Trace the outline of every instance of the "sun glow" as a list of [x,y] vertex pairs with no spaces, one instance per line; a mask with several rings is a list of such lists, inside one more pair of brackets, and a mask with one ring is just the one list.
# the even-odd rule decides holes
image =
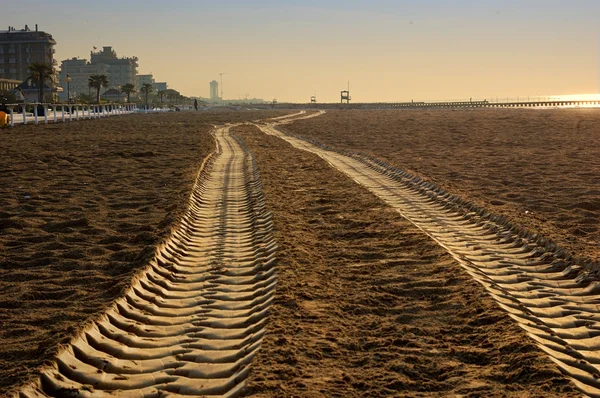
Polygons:
[[552,96],[550,97],[554,100],[565,101],[600,101],[600,94],[571,94],[569,95],[563,95]]
[[568,95],[556,95],[540,97],[534,99],[534,101],[543,102],[565,101],[574,102],[569,104],[555,104],[543,106],[539,106],[533,109],[544,109],[567,108],[600,108],[600,94],[570,94]]
[[[600,94],[570,94],[568,95],[556,95],[545,97],[545,100],[550,101],[579,101],[575,104],[563,105],[558,106],[561,108],[600,108]],[[555,108],[555,106],[551,106],[549,107],[539,107],[539,109]]]

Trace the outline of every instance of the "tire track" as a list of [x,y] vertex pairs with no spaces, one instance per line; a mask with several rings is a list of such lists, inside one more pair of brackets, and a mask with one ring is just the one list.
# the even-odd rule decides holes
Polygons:
[[275,256],[276,244],[271,236],[272,224],[265,205],[254,159],[243,142],[230,134],[228,126],[215,129],[217,149],[205,162],[192,192],[188,209],[179,226],[159,249],[147,269],[135,280],[125,296],[117,300],[101,318],[89,326],[60,353],[52,367],[44,370],[38,382],[22,390],[17,397],[59,396],[96,397],[238,396],[241,390],[251,362],[263,338],[268,310],[272,300],[276,283]]
[[598,280],[580,260],[575,260],[549,240],[514,226],[503,217],[494,215],[442,190],[434,185],[373,158],[354,153],[340,152],[322,145],[284,134],[276,128],[277,122],[258,126],[264,133],[278,136],[297,148],[314,153],[383,200],[446,249],[472,277],[485,287],[501,308],[507,311],[538,345],[574,383],[584,393],[593,397],[600,397],[600,286]]

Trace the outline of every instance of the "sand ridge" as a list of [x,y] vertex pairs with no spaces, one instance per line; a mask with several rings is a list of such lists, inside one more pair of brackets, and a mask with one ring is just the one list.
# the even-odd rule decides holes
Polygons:
[[458,198],[406,172],[393,168],[381,161],[354,154],[345,154],[286,135],[277,130],[274,124],[259,127],[266,133],[276,135],[298,148],[315,153],[378,196],[444,247],[477,281],[484,285],[497,302],[517,321],[563,371],[572,377],[576,385],[589,396],[600,396],[600,357],[595,353],[598,347],[597,338],[600,334],[600,287],[594,279],[553,244],[545,239],[515,228],[503,218],[465,204]]
[[[386,238],[377,222],[362,216],[363,210],[379,215],[388,210],[376,200],[359,200],[353,210],[341,209],[331,199],[333,194],[344,197],[361,194],[356,190],[346,190],[348,183],[334,173],[321,173],[316,190],[299,180],[290,182],[299,198],[310,199],[304,206],[293,208],[296,198],[285,191],[289,183],[280,177],[276,182],[282,186],[272,201],[290,226],[280,224],[281,229],[292,234],[292,243],[306,233],[309,243],[297,248],[305,254],[302,272],[316,271],[317,278],[303,279],[304,273],[296,278],[298,289],[286,288],[283,295],[275,300],[282,304],[278,311],[290,309],[299,315],[289,329],[281,329],[281,324],[274,325],[283,337],[279,341],[268,334],[266,338],[280,345],[274,358],[284,364],[267,375],[270,385],[278,381],[289,388],[271,396],[301,395],[307,384],[317,383],[325,391],[355,391],[345,396],[388,396],[394,393],[404,396],[438,395],[447,392],[501,396],[523,396],[524,391],[534,391],[531,396],[571,396],[571,387],[554,368],[542,365],[535,347],[514,330],[516,326],[503,321],[484,298],[477,300],[477,291],[461,276],[454,275],[456,266],[447,254],[440,262],[433,243],[423,234],[410,231],[412,242],[386,240],[380,243],[379,239]],[[328,168],[316,163],[312,165],[306,156],[281,151],[282,155],[298,163],[266,163],[271,177],[282,172],[291,177],[310,178]],[[390,308],[389,304],[399,304],[414,292],[416,308],[402,310],[401,306]],[[185,126],[195,126],[195,114],[169,116]],[[419,330],[417,317],[428,314],[435,317],[429,328]],[[403,259],[404,245],[425,256],[418,263],[409,255]],[[142,156],[128,150],[126,158],[146,160],[158,157],[154,151]],[[336,369],[329,366],[338,352],[337,347],[350,356],[336,359],[344,365]],[[324,367],[311,369],[301,366],[307,358],[319,360]],[[356,335],[340,335],[327,328],[333,323],[341,330],[354,330]],[[405,267],[415,264],[427,266],[427,272],[405,272]],[[455,360],[438,362],[448,345],[457,349],[447,353]],[[449,319],[451,323],[444,328],[440,322],[447,314],[456,315],[456,309],[461,316]],[[290,201],[287,212],[300,214],[298,218],[291,218],[282,211],[286,205],[277,201]],[[394,322],[378,324],[386,315],[399,314]],[[323,268],[321,256],[329,255],[333,267]],[[178,257],[182,246],[173,246],[168,249],[171,256]],[[349,243],[348,247],[336,247],[337,239]],[[356,262],[337,268],[338,260]],[[142,312],[155,309],[154,305],[142,305]],[[124,304],[121,310],[140,318]],[[313,370],[317,370],[314,380],[305,379]],[[157,281],[165,273],[155,267]],[[136,307],[135,296],[130,296],[128,303]],[[178,151],[186,146],[174,143],[173,148]],[[295,353],[286,349],[291,345],[300,349]],[[157,128],[164,132],[165,124],[163,119]],[[324,230],[336,239],[324,239]],[[478,380],[466,387],[464,380]],[[307,323],[323,330],[307,329]],[[401,326],[408,319],[412,319],[410,326]],[[290,333],[296,333],[297,339],[289,340]],[[289,389],[290,380],[295,380],[294,389]],[[383,371],[377,376],[368,369]],[[439,277],[438,272],[448,276],[448,280]],[[329,189],[335,186],[341,190],[335,192]],[[342,375],[338,369],[344,369],[348,372]],[[9,213],[8,221],[16,218]],[[92,333],[92,339],[101,335]],[[136,344],[134,338],[127,344]],[[184,242],[187,236],[179,235]],[[438,312],[441,306],[447,311]],[[344,297],[335,292],[349,295]]]
[[321,117],[298,121],[283,128],[289,134],[303,136],[337,148],[369,154],[431,182],[482,207],[503,215],[532,231],[551,237],[562,247],[578,257],[600,260],[600,135],[598,131],[600,116],[598,109],[553,109],[541,110],[521,109],[463,110],[331,110]]
[[39,375],[40,367],[55,357],[60,346],[69,342],[91,319],[95,319],[128,288],[133,276],[149,263],[158,244],[164,240],[185,210],[201,162],[214,148],[213,125],[248,121],[285,114],[280,111],[230,111],[226,112],[175,112],[156,114],[136,114],[122,117],[35,126],[30,124],[3,131],[0,152],[0,322],[0,397]]
[[267,310],[272,297],[276,280],[274,264],[275,243],[270,235],[271,221],[265,210],[256,169],[251,156],[242,143],[229,134],[229,127],[215,131],[218,150],[207,162],[194,187],[188,211],[184,214],[179,227],[159,249],[148,267],[134,283],[124,297],[116,301],[107,312],[60,353],[54,365],[44,371],[40,381],[20,391],[20,396],[59,396],[76,393],[82,396],[156,396],[164,393],[211,396],[231,396],[241,389],[249,364],[263,336]]
[[245,126],[236,129],[256,155],[269,208],[274,214],[275,236],[279,244],[278,287],[269,318],[269,330],[253,363],[247,384],[253,397],[437,397],[460,396],[485,397],[580,397],[573,385],[491,297],[443,248],[374,195],[311,153],[298,150],[279,138],[264,134],[254,127]]
[[[249,156],[238,142],[229,135],[228,128],[217,129],[218,154],[210,159],[209,166],[201,175],[193,192],[189,210],[182,219],[181,226],[158,252],[156,258],[123,299],[117,301],[109,311],[58,357],[57,368],[45,372],[38,388],[51,395],[77,390],[80,395],[108,393],[153,395],[168,392],[189,395],[230,395],[240,388],[250,360],[262,337],[265,316],[275,282],[273,265],[275,245],[269,234],[270,222],[265,212],[255,169]],[[22,395],[37,396],[26,391]]]

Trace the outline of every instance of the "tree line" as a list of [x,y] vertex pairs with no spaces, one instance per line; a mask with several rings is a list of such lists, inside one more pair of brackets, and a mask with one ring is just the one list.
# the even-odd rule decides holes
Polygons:
[[[43,102],[44,83],[49,80],[56,74],[51,64],[40,62],[34,62],[28,66],[29,76],[27,77],[38,84],[38,98],[39,102]],[[103,87],[108,87],[109,83],[108,77],[103,74],[92,74],[88,79],[88,87],[96,89],[96,102],[100,104],[100,92]],[[171,89],[163,90],[156,92],[162,105],[164,96],[170,99],[180,98],[185,98],[176,91]],[[128,83],[119,88],[121,92],[127,95],[127,102],[130,102],[130,96],[137,91],[134,84]],[[144,83],[140,89],[141,93],[143,93],[145,98],[145,103],[148,104],[148,95],[154,91],[153,85],[149,83]]]

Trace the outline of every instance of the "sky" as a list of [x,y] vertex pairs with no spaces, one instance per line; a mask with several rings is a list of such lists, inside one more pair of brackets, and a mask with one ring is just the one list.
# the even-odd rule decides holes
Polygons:
[[228,99],[249,97],[282,102],[308,102],[314,94],[319,102],[339,102],[340,92],[350,83],[352,102],[371,102],[504,99],[521,99],[552,95],[600,93],[600,1],[594,0],[309,0],[175,0],[109,0],[95,1],[67,0],[39,1],[21,0],[2,5],[0,29],[39,25],[39,29],[52,34],[56,42],[56,61],[76,57],[88,59],[92,47],[112,46],[119,56],[138,56],[140,74],[152,73],[157,81],[164,81],[184,95],[209,97],[209,81],[223,79],[223,98]]

